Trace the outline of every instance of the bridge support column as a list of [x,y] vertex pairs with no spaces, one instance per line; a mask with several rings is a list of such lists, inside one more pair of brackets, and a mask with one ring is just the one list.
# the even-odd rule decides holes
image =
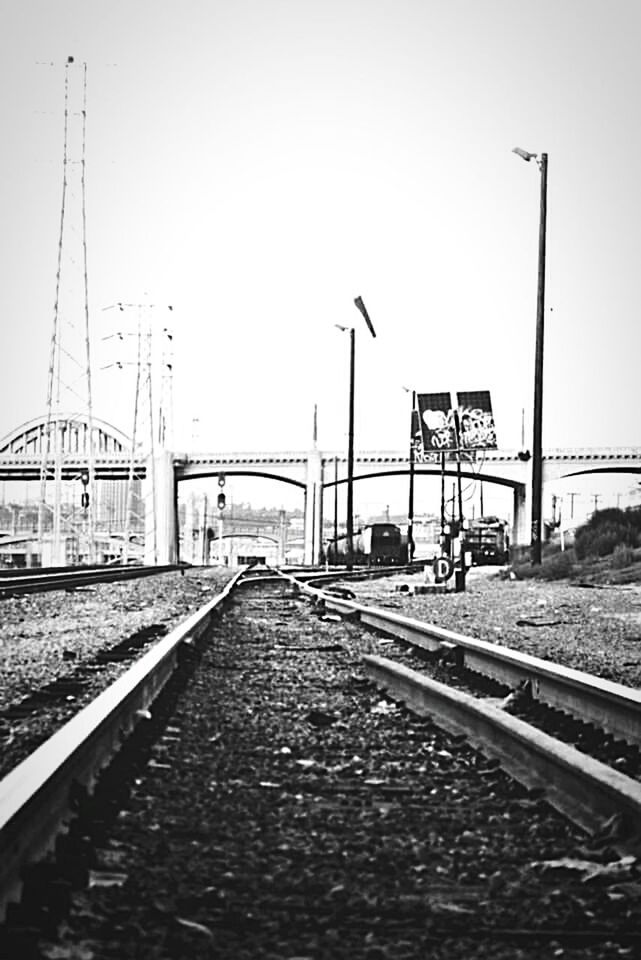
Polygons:
[[323,491],[322,460],[320,451],[314,450],[308,454],[305,502],[304,547],[304,564],[309,565],[315,565],[319,563],[322,544],[322,511]]
[[513,511],[513,520],[511,541],[513,545],[522,547],[529,546],[530,542],[531,524],[530,520],[531,514],[531,486],[527,484],[520,484],[514,488]]
[[145,547],[144,560],[147,565],[161,565],[177,563],[178,556],[177,491],[173,463],[173,453],[164,452],[154,457],[149,457],[146,462],[146,476],[143,486],[143,495],[145,507]]

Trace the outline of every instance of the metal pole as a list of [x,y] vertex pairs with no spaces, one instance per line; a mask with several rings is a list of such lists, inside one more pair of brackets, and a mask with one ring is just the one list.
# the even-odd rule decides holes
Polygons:
[[457,482],[458,504],[458,528],[459,550],[460,573],[459,580],[457,584],[457,590],[464,592],[466,583],[465,550],[465,543],[462,486],[461,463],[460,426],[458,410],[453,411],[454,417],[457,452]]
[[203,565],[207,565],[208,559],[208,551],[209,545],[207,537],[207,510],[208,506],[207,499],[207,494],[204,495],[203,510],[202,545],[201,554],[201,561]]
[[412,562],[414,555],[414,539],[413,535],[414,517],[414,490],[415,468],[414,427],[416,399],[416,391],[412,391],[411,431],[409,457],[409,490],[408,513],[408,561]]
[[336,456],[334,460],[334,540],[336,545],[338,538],[338,457]]
[[441,499],[440,508],[441,530],[441,545],[443,545],[445,532],[445,453],[441,451]]
[[539,240],[537,310],[535,355],[534,400],[533,444],[532,471],[531,559],[532,565],[540,565],[542,546],[542,412],[543,388],[544,319],[547,198],[547,179],[548,157],[547,153],[542,153],[540,166],[541,178]]
[[347,501],[347,548],[346,565],[348,570],[353,569],[353,482],[354,460],[354,394],[355,372],[355,329],[350,327],[350,375],[349,398],[349,421],[348,444],[348,478]]

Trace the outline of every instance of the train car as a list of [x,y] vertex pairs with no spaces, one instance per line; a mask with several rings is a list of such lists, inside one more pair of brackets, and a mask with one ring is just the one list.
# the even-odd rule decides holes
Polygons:
[[466,552],[471,553],[473,565],[488,564],[505,564],[509,562],[509,537],[508,524],[496,517],[490,516],[472,520],[466,534]]
[[[402,564],[407,562],[407,544],[398,526],[390,523],[373,523],[354,533],[353,540],[353,560],[355,564],[372,566],[377,565],[385,566]],[[327,560],[330,565],[347,563],[347,536],[342,536],[335,540],[330,541],[327,548]]]

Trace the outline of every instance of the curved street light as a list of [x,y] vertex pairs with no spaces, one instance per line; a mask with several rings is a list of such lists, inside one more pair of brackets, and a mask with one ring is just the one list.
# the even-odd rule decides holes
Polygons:
[[[346,527],[347,539],[346,564],[348,571],[353,568],[353,538],[354,534],[353,513],[353,485],[354,463],[354,410],[355,376],[355,328],[334,324],[338,329],[344,332],[350,332],[350,371],[349,404],[348,453],[348,459]],[[375,338],[376,334],[361,296],[355,298],[354,302],[364,318],[371,335]]]

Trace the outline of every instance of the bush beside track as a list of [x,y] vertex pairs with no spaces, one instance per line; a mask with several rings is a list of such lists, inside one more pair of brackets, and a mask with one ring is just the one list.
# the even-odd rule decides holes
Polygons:
[[517,551],[511,569],[512,575],[519,579],[538,579],[550,581],[566,579],[576,582],[595,584],[612,584],[641,583],[641,507],[623,509],[610,508],[595,512],[588,521],[576,530],[574,541],[566,550],[562,550],[559,542],[547,543],[543,546],[541,565],[533,566],[528,560],[529,548],[521,548]]

